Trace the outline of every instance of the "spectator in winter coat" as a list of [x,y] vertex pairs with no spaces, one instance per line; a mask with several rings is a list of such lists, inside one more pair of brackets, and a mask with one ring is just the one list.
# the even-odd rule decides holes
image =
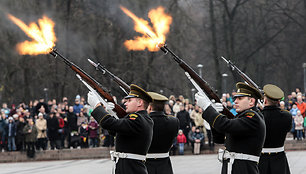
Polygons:
[[[183,131],[184,135],[188,135],[188,133],[190,129],[190,117],[189,113],[185,110],[185,108],[183,104],[181,104],[180,107],[180,112],[177,113],[177,118],[178,118],[180,122],[180,126],[179,129],[181,129]],[[188,143],[188,140],[187,141]]]
[[23,117],[19,117],[18,121],[16,123],[16,129],[17,127],[15,140],[16,144],[16,150],[19,151],[24,151],[26,148],[25,139],[23,131],[23,127],[24,128],[26,124],[24,119]]
[[184,145],[187,141],[186,140],[186,136],[184,135],[182,130],[179,130],[179,133],[177,137],[177,143],[179,146],[179,155],[183,155],[184,153]]
[[6,117],[4,112],[1,112],[0,125],[0,151],[4,151],[4,149],[6,148],[5,139],[6,141],[7,131],[7,122]]
[[50,143],[51,149],[54,150],[55,148],[60,149],[60,146],[57,140],[59,140],[58,130],[59,128],[59,124],[58,120],[55,115],[55,113],[50,113],[49,115],[49,119],[47,121],[48,136]]
[[7,105],[7,103],[3,103],[2,105],[1,112],[5,112],[4,113],[6,117],[7,118],[10,112],[10,110]]
[[195,126],[201,130],[199,131],[203,133],[204,131],[205,133],[204,123],[204,119],[202,117],[203,112],[202,108],[199,108],[198,110],[198,114],[196,114],[195,121]]
[[42,113],[39,113],[38,115],[38,119],[37,119],[35,124],[38,132],[37,138],[36,149],[39,150],[40,150],[41,147],[44,150],[46,150],[47,146],[47,122]]
[[194,132],[195,134],[196,126],[192,126],[190,131],[189,132],[187,137],[189,141],[190,142],[192,147],[192,152],[194,149],[194,138],[193,140],[192,136]]
[[201,131],[200,133],[200,129],[198,126],[192,136],[192,138],[194,142],[194,154],[200,154],[200,147],[203,142],[204,138],[204,135]]
[[[77,121],[77,117],[75,113],[73,112],[74,110],[73,111],[73,106],[70,106],[67,114],[67,122],[68,134],[67,132],[68,136],[68,147],[70,148],[72,145],[71,134],[77,133],[78,131]],[[74,138],[73,139],[74,141]]]
[[99,126],[98,124],[93,117],[90,117],[90,121],[88,125],[89,130],[90,146],[93,147],[98,147],[98,130]]
[[79,128],[84,121],[87,125],[88,123],[88,117],[86,117],[82,111],[81,111],[77,117],[77,124]]
[[306,104],[304,101],[303,103],[302,96],[300,95],[298,96],[297,97],[297,102],[295,103],[297,106],[297,107],[300,111],[302,116],[305,117],[306,108]]
[[60,112],[56,112],[56,114],[55,114],[57,119],[58,119],[59,124],[58,131],[59,139],[58,137],[57,141],[61,141],[56,143],[61,145],[60,146],[61,149],[64,148],[65,137],[65,133],[64,129],[65,123],[64,119],[62,118]]
[[176,99],[176,103],[174,104],[172,108],[175,115],[176,117],[176,115],[180,110],[180,105],[184,105],[183,104],[179,99]]
[[293,104],[292,106],[292,110],[291,108],[290,112],[292,116],[296,116],[297,115],[297,111],[300,109],[298,109],[296,104]]
[[81,103],[80,105],[80,99],[75,99],[75,103],[73,107],[73,112],[77,115],[82,111],[80,110],[84,107]]
[[80,139],[81,142],[80,143],[81,148],[88,148],[88,127],[87,123],[83,122],[80,127],[79,129]]
[[15,151],[16,149],[15,141],[16,131],[16,125],[13,118],[12,117],[8,117],[10,118],[7,120],[9,120],[8,124],[7,128],[8,127],[7,135],[8,139],[8,150],[11,151]]
[[27,155],[29,158],[33,158],[35,155],[35,143],[37,139],[37,130],[36,126],[35,126],[32,118],[29,118],[28,120],[28,124],[24,126],[23,132],[25,136],[25,140],[27,151]]
[[297,111],[297,115],[296,115],[294,120],[295,122],[295,128],[297,135],[297,140],[302,140],[303,124],[304,120],[303,116],[302,116],[300,111]]

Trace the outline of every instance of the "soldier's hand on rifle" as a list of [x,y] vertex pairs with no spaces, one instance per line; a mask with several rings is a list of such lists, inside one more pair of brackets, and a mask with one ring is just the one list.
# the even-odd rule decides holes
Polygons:
[[212,103],[208,97],[207,98],[206,94],[203,94],[199,92],[198,91],[195,95],[195,98],[197,102],[197,105],[203,109],[204,112],[207,108],[207,107],[211,105]]
[[93,92],[89,91],[88,94],[88,96],[87,101],[90,106],[94,108],[96,107],[96,105],[100,103],[99,99],[98,98]]
[[214,99],[213,101],[212,99],[212,106],[216,111],[221,112],[222,112],[224,108],[222,104],[220,103],[215,103]]
[[107,102],[107,106],[105,106],[107,112],[109,112],[109,113],[115,108],[115,104],[112,102]]
[[115,109],[115,104],[112,102],[107,102],[105,107],[104,105],[106,111],[112,116],[118,119],[118,117],[116,113],[116,112],[113,111],[114,107]]

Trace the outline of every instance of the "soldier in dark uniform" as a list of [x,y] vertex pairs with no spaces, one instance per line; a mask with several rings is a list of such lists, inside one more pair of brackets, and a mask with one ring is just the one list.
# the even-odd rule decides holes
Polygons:
[[228,119],[225,115],[221,114],[222,108],[216,104],[211,102],[209,98],[204,94],[197,93],[195,96],[198,105],[204,109],[203,117],[209,124],[219,132],[225,133],[226,137],[225,144],[226,150],[219,149],[219,159],[223,164],[221,174],[258,174],[258,163],[265,137],[265,125],[263,115],[256,109],[257,100],[262,97],[260,92],[256,89],[244,83],[240,82],[236,84],[237,90],[235,97],[235,103],[238,114],[234,119]]
[[290,174],[290,170],[288,164],[288,163],[284,149],[284,142],[286,138],[287,132],[289,132],[291,128],[292,124],[292,116],[289,112],[285,110],[281,110],[278,106],[279,102],[284,96],[284,92],[278,87],[274,85],[269,84],[264,86],[263,91],[264,89],[264,106],[263,113],[265,121],[266,127],[266,137],[259,163],[259,168],[260,174]]
[[153,120],[154,124],[153,131],[153,138],[147,155],[146,166],[149,174],[173,174],[171,162],[169,156],[169,151],[172,145],[173,141],[176,137],[179,129],[179,120],[175,117],[171,115],[165,115],[164,110],[164,106],[168,99],[168,98],[164,96],[154,92],[148,92],[150,96],[151,96],[153,100],[150,104],[148,108],[149,115]]
[[116,163],[115,168],[115,174],[147,174],[147,170],[145,164],[146,155],[150,146],[153,134],[153,121],[148,115],[146,110],[149,104],[152,100],[151,96],[144,90],[136,85],[132,84],[130,87],[130,91],[129,95],[125,97],[127,100],[125,104],[126,108],[127,115],[123,118],[117,119],[109,114],[101,105],[99,100],[96,95],[90,92],[88,94],[88,103],[95,108],[92,115],[95,119],[101,126],[103,128],[116,133],[116,152],[111,152],[112,160]]

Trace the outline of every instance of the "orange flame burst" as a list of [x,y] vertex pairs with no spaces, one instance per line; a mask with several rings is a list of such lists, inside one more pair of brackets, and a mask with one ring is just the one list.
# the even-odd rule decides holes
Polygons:
[[28,41],[28,40],[21,43],[18,43],[16,47],[19,54],[24,55],[33,55],[44,54],[48,54],[53,47],[55,46],[56,38],[55,33],[53,29],[55,24],[52,20],[45,16],[42,18],[38,20],[38,26],[37,24],[33,22],[28,25],[27,26],[24,22],[17,18],[9,14],[8,13],[8,18],[11,20],[25,32],[29,37],[33,39],[32,41]]
[[139,18],[134,14],[124,7],[120,5],[120,7],[123,11],[125,13],[134,20],[134,27],[135,31],[140,33],[144,35],[140,36],[136,36],[133,40],[128,40],[124,42],[124,44],[128,50],[132,50],[136,51],[143,50],[147,48],[150,51],[157,51],[160,49],[156,46],[159,44],[164,44],[166,40],[166,36],[165,35],[169,32],[170,28],[170,24],[172,23],[172,17],[164,12],[166,10],[162,7],[159,7],[155,9],[150,10],[148,17],[150,18],[151,22],[153,25],[154,31],[152,28],[149,24],[149,22],[141,18]]

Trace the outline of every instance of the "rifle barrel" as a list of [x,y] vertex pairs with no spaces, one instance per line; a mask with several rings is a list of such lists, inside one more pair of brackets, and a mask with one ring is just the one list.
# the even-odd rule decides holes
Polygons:
[[96,90],[99,95],[110,102],[112,102],[116,105],[115,106],[114,110],[120,118],[126,116],[127,113],[125,111],[122,107],[117,104],[116,103],[111,95],[107,92],[106,91],[103,86],[99,83],[93,78],[89,75],[83,70],[62,55],[54,48],[50,53],[50,54],[56,58],[59,56],[60,57],[61,57],[64,62],[74,71],[81,76],[81,78],[89,84],[92,88]]
[[[205,92],[210,99],[214,99],[215,101],[216,102],[221,103],[221,101],[220,99],[212,89],[207,82],[198,75],[185,61],[177,56],[173,51],[168,48],[166,44],[162,45],[164,46],[160,46],[160,48],[163,52],[167,53],[169,52],[173,57],[173,58],[185,72],[187,72],[191,77]],[[224,108],[222,112],[225,115],[229,118],[234,118],[234,115],[229,111],[227,107],[223,106]]]
[[121,79],[115,75],[107,69],[105,69],[107,68],[99,63],[96,63],[89,59],[88,60],[95,68],[96,66],[96,70],[100,70],[104,75],[106,73],[110,75],[113,80],[118,84],[123,91],[127,94],[129,93],[130,89],[129,85],[126,83]]

